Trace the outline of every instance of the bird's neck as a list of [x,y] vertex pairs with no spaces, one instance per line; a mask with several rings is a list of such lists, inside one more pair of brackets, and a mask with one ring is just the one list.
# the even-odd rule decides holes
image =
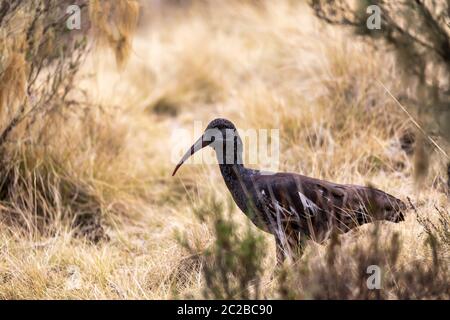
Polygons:
[[224,179],[227,186],[232,185],[233,185],[243,179],[245,174],[246,168],[242,165],[244,164],[221,164],[219,165],[221,173]]
[[[221,149],[215,149],[217,159],[219,164],[220,170],[227,187],[232,195],[233,198],[236,203],[243,212],[247,212],[247,206],[249,191],[250,186],[251,188],[250,177],[257,171],[245,168],[243,164],[242,151],[243,148],[241,139],[238,135],[232,144],[233,150],[228,144],[224,144]],[[228,152],[231,148],[232,152]]]
[[248,196],[251,191],[250,189],[251,187],[249,181],[251,175],[256,171],[249,169],[245,168],[242,164],[220,164],[220,170],[227,187],[229,190],[234,200],[238,206],[243,212],[247,212],[248,202]]
[[218,161],[222,175],[228,188],[232,191],[230,187],[237,188],[240,180],[244,178],[246,170],[243,164],[242,153],[242,144],[238,142],[241,140],[238,136],[236,141],[234,141],[231,145],[227,143],[215,148],[217,161]]

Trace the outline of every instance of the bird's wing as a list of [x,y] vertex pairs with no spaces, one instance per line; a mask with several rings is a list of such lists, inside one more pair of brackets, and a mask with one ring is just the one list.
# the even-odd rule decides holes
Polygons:
[[341,185],[300,175],[288,173],[279,173],[274,175],[262,175],[255,178],[254,183],[263,204],[265,212],[275,225],[289,224],[301,230],[310,229],[306,224],[311,224],[317,229],[327,229],[333,219],[343,228],[349,228],[370,221],[370,217],[382,212],[397,212],[404,209],[404,204],[399,200],[375,188],[351,185]]

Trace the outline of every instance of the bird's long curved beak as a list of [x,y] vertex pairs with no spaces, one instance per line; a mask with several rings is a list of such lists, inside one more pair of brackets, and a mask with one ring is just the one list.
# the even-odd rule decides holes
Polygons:
[[177,165],[176,166],[172,174],[172,176],[174,176],[181,165],[191,156],[196,152],[212,143],[213,142],[212,138],[209,142],[205,140],[205,135],[202,135],[191,147],[184,155]]

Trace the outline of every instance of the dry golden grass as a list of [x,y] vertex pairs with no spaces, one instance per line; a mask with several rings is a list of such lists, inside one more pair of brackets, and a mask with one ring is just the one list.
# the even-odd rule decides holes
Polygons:
[[[281,148],[280,171],[292,171],[341,183],[372,184],[400,198],[412,197],[419,214],[435,219],[436,208],[449,208],[449,198],[442,192],[444,184],[444,159],[437,153],[432,160],[432,170],[419,193],[414,187],[413,160],[400,149],[399,138],[412,124],[378,82],[383,83],[396,97],[406,91],[397,76],[393,59],[381,51],[377,52],[341,31],[329,28],[316,21],[306,6],[293,4],[288,1],[272,1],[260,6],[234,1],[220,1],[205,7],[195,4],[182,10],[172,9],[163,17],[151,14],[150,22],[136,34],[129,63],[119,74],[114,66],[114,57],[108,52],[100,52],[84,66],[86,73],[95,75],[79,81],[80,87],[87,89],[93,105],[104,105],[103,111],[93,111],[62,126],[48,126],[45,139],[47,146],[18,149],[20,162],[29,155],[28,168],[40,172],[23,183],[23,190],[42,193],[51,219],[45,233],[34,230],[34,218],[38,213],[34,204],[13,208],[0,202],[2,217],[9,213],[22,216],[28,229],[3,221],[0,227],[0,297],[6,299],[65,299],[164,299],[180,297],[200,297],[204,282],[199,268],[193,267],[196,257],[187,252],[177,239],[177,233],[184,233],[186,238],[200,253],[212,243],[214,236],[209,224],[196,220],[195,211],[201,206],[212,209],[207,200],[213,196],[218,202],[230,203],[230,198],[216,165],[185,166],[175,178],[170,177],[174,164],[171,160],[171,133],[178,128],[192,129],[193,121],[201,120],[205,126],[212,118],[227,117],[242,128],[280,128]],[[61,201],[60,185],[71,182],[87,195],[88,207],[101,212],[109,239],[95,244],[75,236],[67,212],[72,206]],[[430,262],[431,254],[425,245],[425,234],[415,215],[411,212],[403,224],[382,224],[382,240],[397,231],[404,245],[399,260],[402,265],[415,261]],[[266,297],[277,298],[277,280],[273,277],[275,249],[270,236],[264,235],[268,247],[264,261],[263,291]],[[356,243],[369,243],[371,226],[365,226],[342,237],[344,253]],[[311,243],[305,255],[318,263],[324,259],[326,247]],[[244,230],[250,223],[233,204],[232,217]],[[43,168],[48,172],[48,180],[41,183],[45,190],[36,190],[35,176],[41,177]],[[445,260],[449,258],[448,248],[442,254]],[[75,202],[75,211],[83,204]]]

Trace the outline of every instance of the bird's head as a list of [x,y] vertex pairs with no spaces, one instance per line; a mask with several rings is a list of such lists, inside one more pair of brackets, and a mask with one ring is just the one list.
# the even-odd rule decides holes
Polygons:
[[196,152],[205,147],[208,146],[212,147],[216,152],[216,154],[219,164],[242,164],[242,142],[235,126],[231,121],[221,118],[217,118],[210,122],[202,135],[191,147],[184,155],[175,168],[172,175],[173,177],[181,165],[191,156]]

